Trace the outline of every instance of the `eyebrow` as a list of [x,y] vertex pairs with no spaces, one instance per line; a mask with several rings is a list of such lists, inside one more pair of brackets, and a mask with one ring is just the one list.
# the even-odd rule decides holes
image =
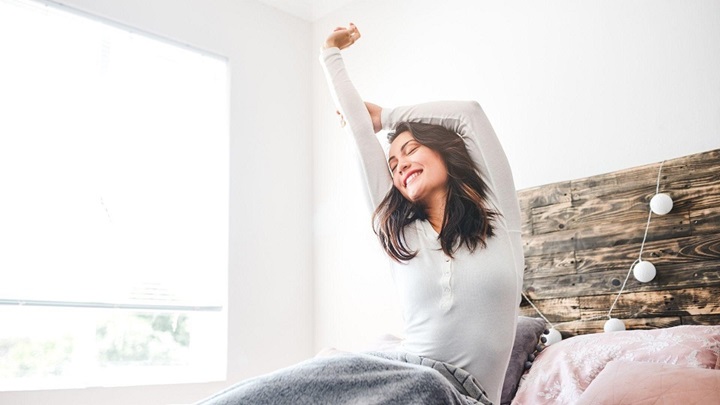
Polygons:
[[[404,151],[405,147],[411,142],[416,140],[414,139],[410,139],[403,144],[400,149],[401,152],[405,153]],[[393,155],[388,158],[388,165],[390,165],[390,163],[393,159],[397,160],[397,158]]]

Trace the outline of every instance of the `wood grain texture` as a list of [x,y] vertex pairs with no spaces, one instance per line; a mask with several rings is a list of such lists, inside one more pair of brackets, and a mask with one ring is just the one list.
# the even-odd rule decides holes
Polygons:
[[[640,283],[630,275],[624,290],[613,309],[612,316],[623,319],[628,329],[645,329],[687,324],[720,324],[720,149],[610,173],[520,190],[518,194],[524,222],[522,229],[524,242],[525,270],[524,291],[549,321],[565,335],[601,332],[608,313],[642,248],[642,259],[652,262],[657,270],[656,278],[649,283]],[[673,210],[665,216],[650,215],[649,202],[658,190],[673,197]],[[536,312],[524,299],[519,312],[527,316],[537,316]],[[643,234],[649,216],[650,222],[647,235]],[[661,167],[660,183],[658,188],[658,172]]]

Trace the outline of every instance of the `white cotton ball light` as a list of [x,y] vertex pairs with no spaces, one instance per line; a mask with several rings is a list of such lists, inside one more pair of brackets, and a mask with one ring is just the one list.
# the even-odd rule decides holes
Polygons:
[[546,340],[544,344],[548,346],[559,342],[563,339],[561,333],[554,328],[552,328],[547,331],[548,332],[543,334],[543,336]]
[[615,318],[610,318],[609,320],[605,322],[604,327],[604,331],[607,332],[623,331],[626,329],[623,321],[619,319]]
[[673,206],[673,202],[671,198],[668,194],[659,193],[652,198],[650,202],[650,207],[653,213],[660,215],[664,215],[668,213],[672,210]]
[[637,262],[633,268],[633,274],[637,281],[644,283],[650,281],[654,279],[656,275],[656,268],[650,261],[642,261]]

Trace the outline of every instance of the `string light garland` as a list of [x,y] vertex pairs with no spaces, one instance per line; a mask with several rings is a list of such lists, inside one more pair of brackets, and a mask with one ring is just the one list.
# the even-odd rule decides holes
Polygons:
[[632,264],[623,284],[608,313],[608,319],[604,326],[604,332],[618,331],[626,329],[624,322],[617,318],[612,318],[612,312],[617,302],[625,287],[631,271],[637,280],[642,283],[652,281],[657,273],[655,267],[650,261],[643,261],[642,256],[648,232],[649,227],[653,213],[660,215],[664,215],[670,212],[673,206],[673,202],[669,195],[659,192],[662,169],[665,161],[663,161],[660,166],[656,183],[656,193],[651,200],[644,236],[642,241],[638,259]]
[[[612,312],[616,304],[624,290],[631,273],[637,281],[644,283],[652,281],[655,277],[657,272],[655,267],[651,262],[642,259],[645,244],[647,237],[650,224],[653,213],[657,215],[664,215],[670,212],[673,207],[673,203],[672,199],[668,194],[660,193],[660,184],[662,169],[665,161],[661,162],[656,183],[656,191],[649,205],[650,208],[643,238],[638,258],[631,265],[623,283],[610,308],[607,314],[608,319],[605,323],[603,328],[605,332],[621,331],[626,329],[624,322],[620,319],[612,317]],[[548,320],[528,297],[523,291],[522,295],[535,310],[547,323],[550,327],[544,335],[546,345],[550,345],[561,341],[562,337],[553,324]],[[601,319],[606,316],[600,316],[587,319],[590,320]]]

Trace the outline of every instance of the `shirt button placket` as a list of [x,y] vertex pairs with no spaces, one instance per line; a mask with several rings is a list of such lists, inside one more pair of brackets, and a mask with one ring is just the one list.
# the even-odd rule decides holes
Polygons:
[[451,307],[453,299],[451,280],[452,278],[452,259],[448,257],[445,257],[442,267],[441,285],[442,289],[442,296],[440,306],[443,310],[447,310]]

